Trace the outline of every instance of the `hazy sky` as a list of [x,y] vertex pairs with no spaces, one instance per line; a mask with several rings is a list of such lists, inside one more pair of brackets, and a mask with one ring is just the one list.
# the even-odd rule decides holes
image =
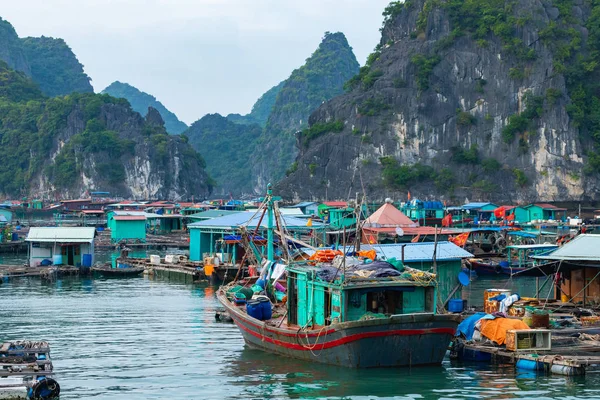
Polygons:
[[154,96],[186,123],[191,123],[207,113],[247,113],[256,99],[271,87],[288,77],[292,70],[300,66],[317,47],[325,31],[345,33],[361,65],[379,41],[382,12],[390,0],[68,0],[0,0],[0,16],[13,24],[19,36],[50,36],[64,38],[78,57],[98,93],[115,80],[129,83]]

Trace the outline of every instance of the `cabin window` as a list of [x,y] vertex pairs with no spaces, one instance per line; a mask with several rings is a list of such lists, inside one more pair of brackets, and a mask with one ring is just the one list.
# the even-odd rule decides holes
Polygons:
[[392,314],[402,314],[403,293],[398,291],[381,291],[379,292],[375,292],[367,293],[367,311],[374,313],[391,315]]

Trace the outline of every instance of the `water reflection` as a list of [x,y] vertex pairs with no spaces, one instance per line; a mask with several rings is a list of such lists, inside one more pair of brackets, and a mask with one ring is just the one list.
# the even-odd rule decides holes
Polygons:
[[567,398],[571,399],[600,398],[600,375],[571,378],[515,372],[513,366],[491,367],[485,364],[464,364],[447,362],[440,368],[352,370],[294,360],[245,348],[240,334],[235,325],[215,322],[214,313],[219,306],[215,298],[215,288],[207,285],[191,285],[141,277],[133,279],[88,279],[66,278],[51,283],[32,279],[19,279],[0,286],[0,340],[45,339],[51,342],[53,359],[63,391],[62,399],[189,399],[322,398],[473,399],[520,398],[524,399]]

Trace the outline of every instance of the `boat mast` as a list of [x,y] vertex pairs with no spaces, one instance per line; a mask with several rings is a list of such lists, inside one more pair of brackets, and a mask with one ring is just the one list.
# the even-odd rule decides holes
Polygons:
[[273,218],[274,220],[273,211],[273,204],[272,189],[272,185],[269,183],[267,186],[267,213],[268,217],[267,224],[268,224],[267,229],[267,259],[270,261],[274,261],[274,250],[273,241],[274,229]]

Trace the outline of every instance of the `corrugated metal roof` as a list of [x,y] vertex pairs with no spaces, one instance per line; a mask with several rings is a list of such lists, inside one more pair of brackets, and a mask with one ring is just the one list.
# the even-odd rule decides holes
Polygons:
[[93,241],[96,231],[94,227],[32,227],[29,231],[26,241],[45,242],[80,242],[85,243]]
[[210,219],[238,213],[242,212],[244,211],[234,211],[224,210],[212,209],[214,210],[209,210],[196,213],[188,216],[189,218],[196,219]]
[[[188,225],[188,228],[204,228],[208,227],[225,229],[230,228],[234,229],[240,226],[246,226],[250,228],[254,228],[257,226],[261,215],[254,212],[245,212],[240,212],[208,220],[196,222]],[[307,225],[307,220],[283,215],[282,218],[286,227],[290,229],[308,226]],[[324,224],[314,221],[311,227],[316,228],[322,226]],[[265,216],[262,221],[261,227],[266,228],[267,226],[267,217]]]
[[[361,245],[360,250],[366,250],[375,249],[377,253],[378,258],[385,260],[393,258],[400,260],[402,259],[402,247],[404,247],[404,258],[405,262],[428,262],[433,260],[434,242],[423,242],[421,243],[389,244]],[[436,258],[437,261],[447,261],[456,260],[473,257],[472,254],[450,242],[444,241],[437,243]],[[307,254],[312,255],[315,251],[308,249],[302,249]],[[352,245],[344,249],[345,253],[353,250]]]
[[533,257],[535,258],[547,260],[566,261],[589,261],[600,262],[600,235],[586,234],[581,234],[552,253],[546,255]]
[[496,206],[495,204],[487,202],[471,202],[473,203],[469,203],[462,206],[463,209],[476,209],[481,208],[487,205],[492,205]]

